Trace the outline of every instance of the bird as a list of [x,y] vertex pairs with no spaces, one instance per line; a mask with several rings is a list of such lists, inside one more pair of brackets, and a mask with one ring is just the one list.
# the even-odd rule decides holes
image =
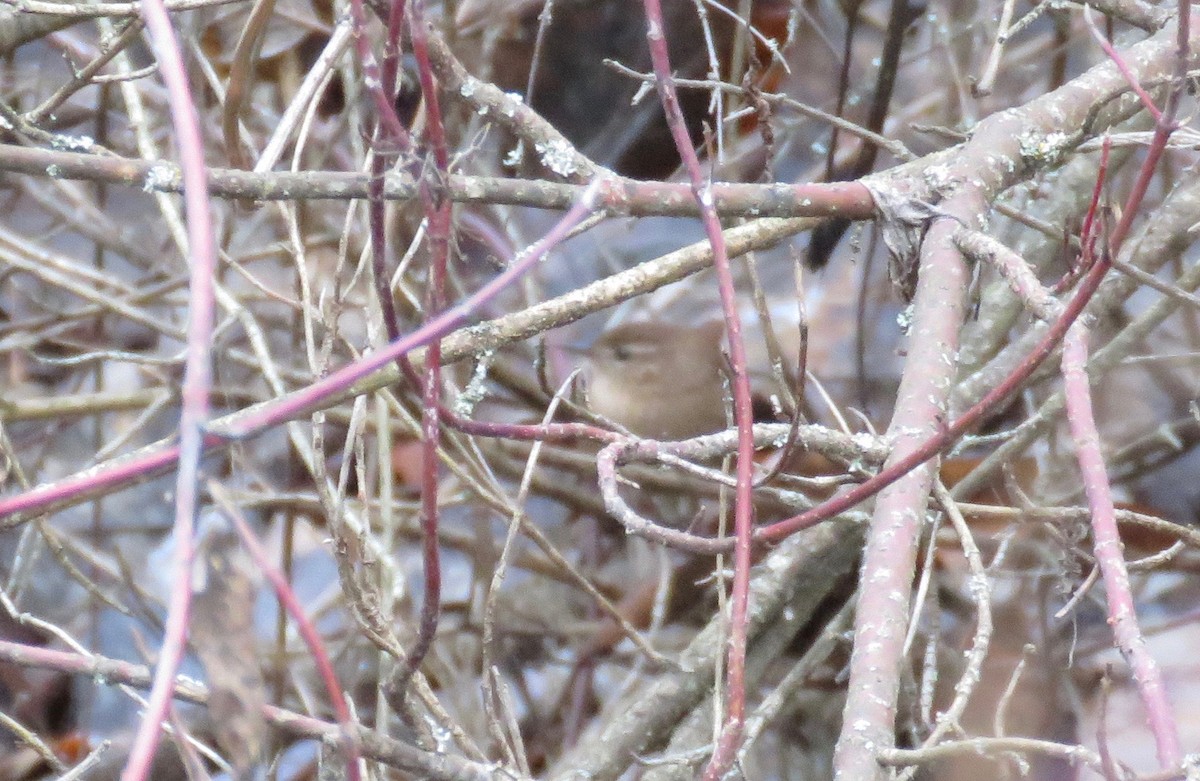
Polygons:
[[621,324],[601,334],[588,351],[584,371],[588,406],[594,412],[620,425],[636,436],[664,440],[678,440],[723,431],[727,426],[727,385],[722,339],[725,330],[721,321],[711,321],[698,325],[644,321]]

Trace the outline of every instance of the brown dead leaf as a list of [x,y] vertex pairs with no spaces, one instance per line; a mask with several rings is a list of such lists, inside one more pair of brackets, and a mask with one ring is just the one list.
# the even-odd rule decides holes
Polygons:
[[205,668],[211,692],[209,706],[217,742],[235,769],[237,778],[246,778],[263,753],[267,734],[262,712],[266,697],[253,620],[256,587],[253,566],[232,530],[209,524],[199,542],[193,616],[190,633],[191,641]]

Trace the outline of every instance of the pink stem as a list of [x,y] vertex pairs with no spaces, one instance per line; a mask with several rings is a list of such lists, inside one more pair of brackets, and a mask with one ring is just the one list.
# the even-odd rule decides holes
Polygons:
[[255,563],[270,582],[281,604],[296,623],[298,631],[312,655],[317,672],[329,695],[334,714],[343,731],[347,749],[347,777],[352,781],[359,781],[359,752],[355,736],[355,727],[344,692],[321,638],[284,574],[272,564],[266,552],[241,514],[231,502],[223,501],[218,489],[214,493],[227,518],[231,521]]
[[179,465],[177,474],[173,533],[175,546],[167,618],[154,679],[146,709],[121,776],[122,781],[144,781],[161,738],[160,725],[168,715],[175,679],[184,651],[191,601],[191,570],[194,553],[193,526],[197,510],[200,461],[204,445],[204,427],[210,413],[211,367],[211,339],[213,324],[213,278],[217,259],[208,199],[199,120],[176,37],[162,0],[141,0],[141,10],[166,89],[182,170],[190,264],[189,309],[185,371],[181,391],[181,416],[179,426]]
[[[426,353],[422,391],[422,471],[421,516],[424,587],[418,635],[398,680],[396,695],[401,698],[409,678],[416,672],[432,645],[439,619],[441,588],[440,552],[438,545],[439,510],[437,501],[439,484],[438,455],[440,435],[441,346],[439,341],[432,341]],[[442,188],[449,175],[449,153],[438,93],[431,64],[423,0],[412,0],[409,29],[425,104],[429,142],[432,148],[436,172],[436,189],[425,176],[419,186],[427,220],[431,274],[426,299],[427,318],[434,318],[444,309],[452,222],[452,203],[446,199]]]
[[1086,326],[1077,322],[1068,333],[1063,345],[1062,368],[1068,420],[1089,505],[1094,538],[1094,552],[1104,581],[1110,623],[1118,647],[1131,666],[1136,687],[1142,700],[1155,741],[1160,766],[1164,769],[1178,768],[1182,759],[1178,730],[1165,689],[1160,669],[1147,649],[1140,629],[1130,585],[1109,482],[1095,422],[1086,366],[1088,355]]
[[[214,448],[227,443],[230,437],[243,438],[257,435],[281,423],[296,419],[320,407],[324,400],[345,392],[357,382],[413,350],[447,334],[468,322],[476,312],[531,269],[594,209],[600,182],[585,191],[582,200],[571,208],[549,233],[516,258],[511,265],[459,304],[447,310],[411,333],[371,354],[328,375],[304,389],[240,417],[235,425],[220,435],[210,434],[203,439],[205,447]],[[101,469],[80,474],[9,497],[0,497],[0,519],[18,513],[32,513],[80,494],[133,482],[140,476],[157,473],[180,460],[180,445],[168,447],[113,463]]]
[[753,443],[751,398],[746,355],[734,284],[723,233],[715,207],[710,184],[706,179],[688,133],[672,77],[660,0],[642,0],[648,23],[647,38],[655,75],[655,82],[674,141],[689,177],[693,193],[701,211],[701,218],[711,247],[728,337],[733,378],[734,419],[739,431],[736,466],[737,481],[734,510],[734,573],[731,592],[730,632],[726,674],[726,719],[717,746],[703,775],[705,781],[719,779],[732,764],[741,741],[745,715],[745,665],[751,556]]

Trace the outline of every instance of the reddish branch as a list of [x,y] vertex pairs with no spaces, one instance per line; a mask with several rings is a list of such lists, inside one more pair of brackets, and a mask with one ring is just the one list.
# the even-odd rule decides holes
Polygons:
[[[860,602],[846,724],[838,755],[838,770],[856,778],[878,773],[877,750],[892,744],[901,626],[907,614],[913,552],[926,504],[934,459],[1017,390],[1068,333],[1063,361],[1072,421],[1096,526],[1097,556],[1105,576],[1118,644],[1131,659],[1165,767],[1178,766],[1178,737],[1154,662],[1143,650],[1124,576],[1110,494],[1087,396],[1085,335],[1076,320],[1106,271],[1102,262],[1090,269],[1065,309],[1043,300],[1043,313],[1059,315],[1036,349],[1001,385],[950,426],[944,418],[965,284],[961,250],[968,240],[953,219],[938,218],[929,226],[916,302],[917,329],[891,431],[895,446],[886,468],[870,480],[806,514],[758,530],[752,538],[772,543],[879,493]],[[212,194],[259,198],[372,197],[372,238],[378,259],[383,259],[382,198],[421,198],[430,227],[431,279],[427,324],[412,335],[401,335],[389,315],[391,343],[375,355],[284,399],[239,417],[227,435],[248,436],[354,393],[367,374],[425,345],[423,394],[426,453],[423,483],[427,574],[436,578],[436,445],[441,419],[438,395],[442,339],[474,317],[480,305],[531,265],[554,243],[546,240],[477,295],[442,313],[451,201],[519,203],[560,208],[575,199],[569,223],[594,205],[577,185],[451,177],[433,73],[450,85],[459,77],[435,37],[426,42],[418,5],[409,21],[429,115],[435,174],[409,172],[383,179],[382,156],[371,177],[352,174],[251,174],[212,171],[207,186]],[[872,201],[863,185],[712,185],[705,180],[676,106],[657,0],[646,0],[657,84],[691,180],[688,187],[605,178],[596,201],[611,212],[702,215],[718,272],[733,356],[738,465],[734,542],[682,535],[671,542],[697,551],[736,551],[728,674],[729,716],[706,776],[718,778],[731,763],[741,730],[750,541],[749,454],[752,447],[744,357],[728,268],[727,239],[717,214],[874,214]],[[950,217],[971,225],[997,193],[1074,147],[1076,137],[1046,151],[1048,139],[1091,122],[1091,108],[1106,101],[1121,82],[1112,69],[1096,69],[1054,94],[984,122],[949,166],[930,158],[876,180],[918,192]],[[203,348],[207,345],[204,285],[211,270],[194,261],[193,316],[181,443],[0,503],[0,516],[34,512],[181,463],[176,537],[182,563],[190,556],[190,517],[194,509],[194,480],[206,410]],[[204,189],[197,145],[184,145],[186,188],[171,165],[8,147],[0,147],[0,167],[42,175],[115,181],[188,195],[190,229],[207,230],[191,208]],[[1172,130],[1179,92],[1176,87],[1158,120],[1153,144],[1110,243],[1114,254],[1127,234]],[[1161,37],[1139,49],[1131,67],[1115,54],[1120,73],[1135,85],[1166,73]],[[472,433],[541,439],[598,433],[582,427],[513,428],[461,421]],[[634,450],[659,444],[618,441],[600,458],[606,488],[616,489],[616,466]],[[415,665],[436,627],[437,584],[428,580]],[[1189,5],[1182,1],[1174,68],[1177,86],[1187,64]],[[168,641],[180,640],[179,617],[186,621],[186,589],[175,587]],[[395,122],[386,75],[373,93],[383,126]],[[526,114],[517,114],[512,129],[525,138],[549,132]],[[507,103],[478,83],[481,104],[499,121]],[[399,0],[392,7],[389,45],[394,44],[401,17]],[[577,155],[576,182],[594,174]],[[156,732],[163,713],[152,709],[145,723]],[[383,266],[378,265],[382,299],[390,305]],[[595,304],[576,299],[573,318]],[[209,434],[202,444],[217,446],[225,439]],[[164,660],[158,676],[174,679]],[[155,709],[167,701],[156,686]],[[937,188],[926,187],[937,165]],[[395,51],[383,70],[395,69]],[[466,97],[461,79],[454,93]],[[528,327],[545,329],[548,319]]]
[[[256,565],[270,583],[280,603],[295,623],[302,639],[308,647],[319,676],[329,696],[334,714],[343,731],[348,767],[356,769],[360,752],[356,737],[356,725],[351,715],[344,691],[339,682],[328,653],[318,631],[304,609],[287,576],[275,566],[234,502],[219,485],[210,482],[210,490],[215,500],[240,537]],[[357,777],[357,770],[350,769],[347,777]]]
[[141,11],[165,85],[181,165],[186,213],[190,278],[186,356],[182,387],[173,537],[174,551],[168,612],[153,686],[126,765],[121,775],[122,781],[141,781],[146,778],[161,738],[161,724],[167,719],[176,675],[183,656],[191,602],[194,521],[198,508],[200,460],[204,449],[204,428],[209,418],[212,377],[211,361],[216,253],[211,213],[205,190],[204,148],[197,110],[176,36],[162,0],[141,0]]
[[[915,557],[936,468],[927,459],[942,449],[930,444],[946,438],[944,416],[956,369],[955,360],[969,274],[951,238],[958,225],[954,219],[942,219],[932,224],[923,244],[908,358],[888,436],[894,443],[893,453],[876,479],[888,480],[887,487],[879,492],[867,540],[855,616],[854,642],[842,729],[834,757],[834,772],[845,778],[868,779],[882,776],[875,759],[878,750],[895,745],[894,726],[905,632],[908,622]],[[949,214],[966,222],[979,211],[983,201],[979,193],[967,188],[945,205]]]
[[658,91],[676,148],[686,170],[712,252],[728,339],[732,378],[734,422],[738,430],[734,516],[734,570],[731,597],[725,704],[727,715],[711,759],[703,774],[704,781],[717,781],[733,763],[741,738],[745,716],[745,673],[753,511],[752,499],[754,456],[752,404],[746,353],[735,287],[724,235],[711,191],[692,143],[673,83],[660,0],[642,0],[648,23],[647,37]]
[[[930,471],[928,467],[897,476],[896,485],[879,493],[863,566],[865,582],[860,589],[847,701],[834,763],[835,773],[847,779],[884,778],[885,772],[876,762],[880,751],[894,746],[894,730],[904,630],[909,614],[909,597],[917,539],[929,492]],[[922,251],[921,271],[915,304],[917,328],[890,432],[902,435],[900,447],[917,433],[939,427],[954,375],[945,371],[953,362],[965,288],[965,266],[950,238],[954,228],[945,220],[932,225]],[[1031,372],[1058,344],[1100,284],[1109,264],[1097,261],[1085,277],[1070,304],[1040,342],[1036,362],[1026,359],[1021,366]],[[1156,123],[1155,139],[1113,239],[1117,247],[1126,234],[1174,125],[1173,108]],[[999,190],[985,173],[988,165],[978,165],[961,194],[948,202],[950,214],[965,224],[972,224],[983,204]],[[1153,700],[1161,685],[1156,676],[1142,685],[1143,697],[1154,701],[1150,711],[1164,768],[1178,763],[1178,743],[1164,699]],[[1187,3],[1181,3],[1177,47],[1169,62],[1176,76],[1170,100],[1175,107],[1186,67],[1189,39]],[[1024,379],[1015,383],[1017,372],[999,390],[1014,391]],[[1106,501],[1102,490],[1090,498],[1095,508]],[[1158,671],[1151,662],[1137,671],[1153,675]],[[1123,65],[1118,70],[1127,80],[1134,71]],[[1099,482],[1108,485],[1101,460]],[[1004,398],[993,391],[992,403]],[[911,452],[930,449],[917,445]]]
[[[1182,759],[1179,732],[1165,688],[1160,669],[1148,651],[1138,623],[1116,519],[1112,490],[1100,445],[1087,373],[1087,330],[1083,324],[1076,324],[1067,335],[1063,356],[1064,391],[1070,427],[1091,512],[1095,555],[1104,579],[1110,619],[1117,645],[1129,662],[1155,741],[1160,766],[1166,771],[1177,767]],[[1191,9],[1188,0],[1179,0],[1174,78],[1165,109],[1160,112],[1151,104],[1148,109],[1156,120],[1152,142],[1103,256],[1096,261],[1096,266],[1107,268],[1111,257],[1119,252],[1129,232],[1172,133],[1177,129],[1176,118],[1190,60],[1189,31]],[[1128,80],[1137,81],[1119,53],[1110,47],[1104,48]],[[1083,238],[1085,251],[1095,244]],[[1143,101],[1149,101],[1149,96],[1139,89]],[[1099,199],[1095,197],[1091,208],[1095,211]]]
[[[1022,148],[1038,145],[1065,126],[1079,126],[1091,120],[1094,105],[1111,99],[1124,83],[1114,67],[1107,65],[1095,68],[1065,86],[1026,105],[985,120],[959,154],[961,162],[940,172],[946,187],[971,178],[986,183],[989,191],[1000,191],[1030,173],[1039,161],[1022,156]],[[458,333],[444,345],[450,360],[525,338],[648,291],[707,265],[706,251],[695,246],[673,254],[663,261],[626,271],[582,289],[504,317],[494,323]],[[477,302],[512,281],[518,262],[474,296],[447,311],[443,317],[370,356],[284,398],[232,416],[220,422],[227,436],[248,436],[346,398],[347,394],[360,393],[397,381],[396,373],[382,373],[374,382],[355,384],[432,338],[445,336],[469,322]],[[0,518],[19,523],[32,513],[84,500],[170,468],[178,458],[177,446],[159,444],[91,471],[16,496],[0,498]],[[1161,34],[1131,49],[1129,60],[1138,65],[1137,75],[1144,81],[1156,81],[1169,74],[1173,61],[1167,35]],[[732,255],[769,243],[802,228],[798,225],[762,221],[726,231]],[[872,178],[881,183],[893,182],[896,187],[915,186],[926,173],[922,168],[904,167]],[[842,510],[827,504],[816,514],[805,514],[777,527],[770,537],[777,538]],[[140,184],[144,172],[122,162],[106,170]],[[853,502],[861,501],[883,486],[891,473],[854,495]],[[924,455],[928,459],[947,446],[948,442],[931,442]],[[75,162],[105,166],[108,160],[79,155]],[[36,165],[23,149],[4,147],[3,152],[19,151],[26,166]],[[707,541],[707,551],[728,549],[722,541]],[[537,244],[526,259],[547,251],[547,243]],[[222,437],[207,438],[208,446],[221,445]],[[362,195],[366,195],[366,177],[361,177]],[[1119,115],[1095,121],[1114,121]],[[995,403],[992,395],[983,404]]]
[[[844,215],[859,220],[874,218],[874,204],[868,191],[858,181],[826,184],[766,184],[712,183],[714,204],[721,217],[783,217]],[[178,167],[172,163],[0,144],[0,170],[32,176],[123,185],[151,192],[178,193],[184,188]],[[234,169],[209,168],[207,172],[208,193],[215,197],[264,201],[329,199],[341,201],[371,197],[372,173],[321,171],[256,173]],[[578,201],[587,184],[455,175],[447,175],[432,184],[439,196],[456,203],[502,204],[561,210]],[[613,215],[646,216],[697,216],[700,210],[687,185],[652,181],[639,181],[601,172],[606,182],[598,204]],[[385,175],[382,197],[388,200],[415,200],[420,197],[421,179],[408,169]]]
[[[423,542],[424,587],[418,633],[414,646],[393,684],[393,692],[397,698],[402,698],[410,676],[414,674],[432,646],[441,605],[441,568],[438,544],[438,513],[441,369],[442,353],[440,340],[434,340],[428,346],[425,355],[422,389],[422,441],[421,522]],[[427,322],[439,316],[446,305],[446,289],[452,225],[452,204],[440,194],[437,184],[449,175],[449,154],[447,138],[429,54],[428,31],[422,0],[412,0],[408,24],[426,111],[428,139],[433,155],[435,169],[422,178],[420,190],[426,218],[430,260],[430,272],[425,304]],[[389,323],[389,334],[393,340],[399,337],[394,323]],[[382,294],[390,299],[390,291],[383,282],[379,282]],[[394,8],[403,8],[404,0],[393,0]]]

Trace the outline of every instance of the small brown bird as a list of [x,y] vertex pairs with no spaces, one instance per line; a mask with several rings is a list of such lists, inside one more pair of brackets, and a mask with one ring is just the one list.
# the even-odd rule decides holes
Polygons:
[[659,322],[635,322],[624,324],[602,334],[589,351],[585,373],[590,409],[620,424],[636,435],[653,439],[676,440],[717,432],[726,428],[726,383],[721,345],[723,326],[718,320],[697,326],[678,325]]

